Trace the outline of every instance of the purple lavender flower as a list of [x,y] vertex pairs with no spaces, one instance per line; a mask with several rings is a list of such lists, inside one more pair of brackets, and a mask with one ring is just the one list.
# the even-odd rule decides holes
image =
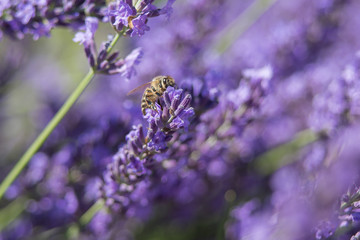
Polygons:
[[177,131],[187,125],[190,119],[194,115],[194,111],[190,106],[191,95],[182,96],[183,89],[176,90],[169,86],[160,99],[160,104],[156,104],[157,110],[148,109],[146,117],[149,124],[148,131],[145,138],[142,125],[134,126],[132,131],[126,137],[127,142],[125,146],[121,147],[118,152],[113,158],[113,161],[107,166],[107,170],[104,174],[103,180],[104,182],[100,189],[102,198],[106,200],[107,205],[111,206],[114,210],[126,212],[131,206],[131,204],[143,204],[138,201],[136,196],[142,192],[142,188],[147,185],[147,182],[153,168],[154,161],[153,156],[167,150],[167,143],[172,139],[172,135]]
[[95,67],[96,63],[95,60],[96,52],[96,48],[94,39],[94,35],[96,30],[98,26],[98,22],[97,18],[91,17],[87,17],[85,23],[86,21],[86,28],[85,32],[78,32],[73,39],[74,42],[79,42],[79,44],[83,44],[84,46],[85,52],[91,67]]
[[349,240],[359,240],[360,238],[360,232],[358,232],[352,236],[351,235],[351,239]]
[[98,236],[100,236],[107,233],[109,223],[110,224],[112,220],[112,219],[111,215],[103,210],[98,212],[97,212],[89,224],[89,227],[93,233],[94,233]]
[[[78,32],[75,36],[73,40],[82,44],[84,44],[85,52],[91,67],[99,73],[112,74],[120,73],[128,79],[132,77],[136,73],[134,67],[139,63],[139,59],[142,57],[142,52],[139,48],[135,49],[124,59],[118,57],[119,53],[115,52],[109,55],[108,50],[111,39],[107,42],[103,43],[97,56],[96,55],[96,48],[94,39],[94,35],[97,28],[97,18],[91,17],[86,17],[86,32]],[[109,20],[113,25],[117,31],[122,31],[124,27],[127,32],[131,36],[139,35],[140,36],[150,29],[146,24],[148,17],[154,17],[160,15],[153,12],[159,10],[149,2],[142,1],[136,11],[131,1],[118,0],[109,4],[108,11]],[[165,14],[169,14],[173,1],[168,1],[163,12]]]
[[79,44],[83,44],[85,47],[89,47],[90,45],[94,44],[94,36],[96,31],[98,27],[98,19],[93,17],[87,17],[85,21],[85,32],[77,32],[73,40],[75,42],[79,42]]
[[145,31],[149,31],[150,29],[150,27],[146,25],[147,20],[147,16],[145,15],[140,15],[133,19],[132,19],[131,23],[131,27],[132,31],[130,35],[132,37],[136,35],[141,36],[145,34]]
[[342,76],[334,79],[329,83],[326,83],[325,89],[314,97],[313,104],[314,108],[312,113],[309,118],[309,125],[317,131],[322,131],[327,134],[331,135],[339,128],[349,125],[358,118],[359,94],[360,88],[358,81],[360,76],[358,69],[359,60],[358,57],[352,64],[348,64],[343,71]]
[[[83,25],[86,14],[112,23],[117,31],[133,36],[145,34],[135,43],[145,49],[139,81],[159,72],[166,71],[176,75],[182,89],[169,88],[155,104],[155,109],[147,109],[145,117],[147,129],[133,118],[141,114],[135,101],[122,97],[129,86],[118,87],[119,102],[105,94],[112,87],[104,87],[107,81],[100,81],[84,120],[76,114],[75,121],[65,122],[43,154],[36,156],[34,163],[6,196],[13,199],[22,194],[31,197],[23,217],[30,216],[35,230],[40,231],[54,227],[70,224],[94,202],[94,191],[99,173],[108,165],[100,185],[101,194],[113,211],[101,210],[79,238],[126,238],[134,232],[137,238],[174,234],[177,228],[181,229],[180,236],[194,237],[192,229],[198,229],[195,234],[206,238],[221,237],[225,225],[226,239],[322,239],[331,238],[344,239],[359,239],[358,174],[359,170],[357,144],[359,107],[359,65],[355,62],[346,67],[341,76],[337,72],[342,66],[347,52],[354,52],[357,38],[345,29],[356,29],[356,19],[350,15],[352,9],[358,9],[359,3],[343,8],[348,1],[339,0],[315,2],[304,5],[305,1],[279,2],[239,39],[232,51],[213,59],[208,45],[249,2],[215,0],[210,3],[202,0],[182,2],[182,8],[175,12],[174,19],[164,26],[159,22],[146,22],[152,17],[171,12],[171,0],[161,10],[153,5],[153,0],[134,2],[127,0],[121,2],[128,7],[113,15],[99,9],[98,1],[86,1],[79,7],[76,2],[59,3],[58,8],[65,10],[49,26]],[[127,77],[135,75],[135,67],[142,54],[138,50],[126,57],[120,57],[119,52],[107,53],[109,40],[91,55],[91,65],[97,73],[120,73]],[[6,35],[10,24],[13,33],[21,36],[39,22],[32,16],[24,27],[20,17],[0,23]],[[129,123],[114,129],[111,124],[98,124],[87,118],[99,114],[99,107],[104,118],[116,112],[116,120]],[[291,145],[298,132],[310,127],[318,132],[314,144],[301,139],[300,147]],[[271,170],[265,173],[259,171],[258,157],[274,148],[275,152],[266,162]],[[49,11],[34,5],[36,17],[45,12],[53,14],[52,8],[48,6]],[[354,41],[346,49],[339,47],[341,38],[345,43],[354,36]],[[63,128],[70,137],[70,146],[59,140],[65,137]],[[86,13],[76,10],[77,16],[70,14],[71,9],[83,7]],[[276,150],[290,140],[285,153]],[[262,41],[264,34],[271,30],[269,41]],[[339,198],[346,192],[339,209]],[[127,135],[129,124],[135,125]],[[42,35],[49,31],[45,25]],[[38,26],[34,35],[41,33]],[[229,217],[224,225],[225,214]],[[128,84],[137,84],[136,79]],[[149,26],[153,31],[146,32]]]
[[46,170],[49,164],[49,160],[47,155],[43,153],[37,153],[33,158],[29,165],[29,170],[28,170],[26,178],[27,178],[30,184],[35,184],[39,182],[45,175]]
[[152,4],[153,1],[138,1],[134,7],[132,1],[118,0],[116,2],[110,3],[109,8],[109,16],[110,22],[114,27],[117,31],[121,31],[126,26],[126,33],[132,37],[135,36],[141,36],[145,34],[145,31],[149,31],[150,27],[146,25],[149,18],[158,16],[164,14],[169,17],[172,11],[172,5],[175,0],[168,0],[165,6],[161,9],[159,9]]
[[22,3],[17,6],[17,12],[15,13],[15,17],[20,20],[22,24],[27,24],[30,20],[32,18],[35,16],[35,8],[33,5],[29,4],[26,4]]
[[87,25],[86,32],[78,32],[75,36],[74,41],[84,45],[85,52],[91,67],[99,73],[110,74],[117,74],[121,73],[121,75],[129,79],[136,74],[135,66],[139,64],[143,54],[142,48],[136,48],[128,55],[123,59],[119,57],[119,52],[115,52],[110,54],[108,53],[108,49],[112,36],[107,42],[103,42],[100,49],[99,53],[96,57],[96,48],[94,38],[94,34],[96,30],[97,26],[97,19],[95,18],[88,17],[86,27]]
[[168,1],[164,7],[160,10],[160,14],[165,14],[167,18],[169,18],[173,11],[173,10],[172,6],[175,1],[176,0],[168,0]]
[[[104,181],[101,191],[102,196],[114,210],[126,211],[131,216],[142,218],[139,212],[165,202],[172,202],[179,211],[183,210],[182,206],[188,206],[192,212],[186,216],[188,220],[199,212],[194,210],[201,201],[209,207],[216,203],[219,208],[223,203],[219,203],[218,193],[231,186],[232,176],[238,176],[235,162],[241,162],[238,157],[241,151],[234,142],[239,140],[235,137],[241,138],[243,130],[250,119],[254,119],[263,100],[264,94],[268,92],[270,74],[262,74],[263,68],[258,71],[253,69],[234,92],[242,93],[244,88],[250,88],[254,90],[254,94],[248,94],[244,101],[235,103],[226,93],[218,100],[224,103],[208,111],[208,117],[195,116],[190,125],[188,115],[193,115],[193,109],[189,107],[191,100],[191,95],[185,95],[182,89],[176,89],[169,87],[155,106],[156,110],[148,109],[145,118],[148,122],[148,131],[145,135],[140,125],[127,135],[127,142],[114,157],[113,161],[104,175]],[[215,100],[211,94],[207,95],[210,99],[201,101],[197,98],[206,98],[202,94],[210,92],[204,87],[201,92],[197,92],[194,103],[208,103]],[[230,131],[226,122],[234,122],[234,126]],[[187,126],[190,131],[180,134],[180,130]],[[229,155],[222,155],[231,148]],[[228,104],[234,106],[227,109]],[[208,200],[203,202],[206,195]],[[204,109],[210,107],[204,105]],[[227,160],[231,156],[232,161]],[[179,213],[175,210],[173,214]],[[229,134],[225,133],[229,130]]]
[[[227,227],[226,231],[226,235],[227,239],[240,239],[244,236],[249,236],[253,239],[271,238],[271,234],[273,230],[270,221],[268,221],[272,216],[265,210],[260,213],[256,211],[259,207],[260,203],[256,200],[254,200],[241,205],[236,207],[232,210],[230,214],[232,219],[226,223]],[[265,223],[268,222],[268,226],[265,225]]]
[[101,20],[105,18],[106,14],[104,10],[106,8],[105,1],[99,0],[101,1],[91,1],[79,2],[67,1],[63,2],[59,1],[53,2],[51,4],[45,1],[5,1],[0,8],[0,14],[2,17],[0,21],[0,27],[2,31],[9,36],[21,39],[23,38],[25,34],[31,34],[35,40],[42,36],[49,36],[52,28],[59,26],[65,26],[75,30],[78,30],[84,27],[86,17],[91,16]]
[[341,221],[338,225],[339,230],[340,229],[345,227],[349,227],[354,226],[356,230],[356,225],[360,220],[360,198],[359,191],[358,187],[353,187],[353,189],[349,189],[347,194],[346,192],[346,194],[342,196],[342,199],[339,212],[339,218]]
[[128,3],[129,1],[126,2],[122,0],[118,0],[115,2],[113,2],[109,4],[109,12],[108,14],[110,18],[110,22],[114,25],[115,25],[117,30],[122,30],[123,26],[128,27],[129,25],[129,17],[132,16],[136,15],[136,10],[132,5],[131,0],[129,5]]
[[193,108],[189,108],[192,98],[189,94],[182,98],[183,93],[182,89],[175,90],[173,87],[168,87],[167,91],[164,94],[162,108],[159,104],[155,104],[157,111],[147,110],[145,117],[149,123],[151,129],[153,128],[151,123],[154,123],[154,128],[167,129],[174,131],[183,128],[188,129],[189,121],[194,114]]
[[125,78],[129,79],[134,75],[136,74],[135,67],[137,65],[140,63],[140,59],[142,58],[143,54],[143,52],[141,48],[136,48],[128,55],[127,56],[123,62],[123,64],[120,68],[112,70],[109,71],[112,73],[117,72],[117,71],[122,74],[121,75],[127,77]]
[[332,236],[333,236],[335,227],[333,226],[331,222],[327,221],[324,221],[320,223],[316,229],[316,233],[315,235],[316,239],[326,239]]

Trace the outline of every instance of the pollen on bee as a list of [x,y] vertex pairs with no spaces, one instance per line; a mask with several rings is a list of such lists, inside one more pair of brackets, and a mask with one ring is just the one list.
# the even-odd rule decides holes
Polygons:
[[133,22],[132,24],[132,20],[136,17],[132,16],[129,16],[128,19],[128,23],[130,28],[133,29],[134,27]]

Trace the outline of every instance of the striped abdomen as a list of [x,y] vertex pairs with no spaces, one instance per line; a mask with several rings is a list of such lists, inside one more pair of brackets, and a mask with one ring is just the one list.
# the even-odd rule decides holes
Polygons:
[[145,115],[145,111],[147,108],[151,108],[155,110],[156,110],[155,105],[155,103],[158,99],[166,90],[168,86],[174,86],[175,82],[173,78],[169,76],[159,76],[154,78],[151,82],[151,83],[150,87],[146,88],[143,95],[141,105],[141,107],[143,115]]

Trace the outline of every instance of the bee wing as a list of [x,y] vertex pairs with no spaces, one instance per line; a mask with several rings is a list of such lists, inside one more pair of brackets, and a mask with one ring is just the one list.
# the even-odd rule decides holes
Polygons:
[[128,96],[134,93],[144,89],[149,86],[151,85],[151,81],[149,82],[148,82],[137,87],[128,92],[127,95]]

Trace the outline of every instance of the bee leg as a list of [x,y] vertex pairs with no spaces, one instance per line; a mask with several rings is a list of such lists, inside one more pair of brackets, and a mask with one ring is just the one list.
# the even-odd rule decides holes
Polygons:
[[154,109],[154,105],[153,107],[154,104],[148,99],[148,96],[145,96],[145,99],[149,107],[150,108]]
[[151,107],[154,111],[158,112],[156,107],[155,104],[152,104]]
[[163,109],[163,108],[160,102],[160,99],[157,100],[157,101],[161,109],[162,111]]

